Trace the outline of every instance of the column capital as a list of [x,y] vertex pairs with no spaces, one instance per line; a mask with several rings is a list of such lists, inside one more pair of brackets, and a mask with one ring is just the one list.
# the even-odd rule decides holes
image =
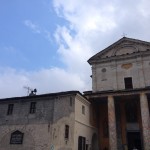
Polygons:
[[143,96],[147,94],[145,92],[141,92],[140,95],[142,96],[143,94]]
[[108,95],[108,101],[110,99],[114,99],[114,96],[112,95]]

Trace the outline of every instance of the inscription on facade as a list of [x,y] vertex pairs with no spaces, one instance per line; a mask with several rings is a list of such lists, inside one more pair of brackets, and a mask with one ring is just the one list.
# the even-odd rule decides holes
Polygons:
[[128,69],[132,67],[132,63],[127,63],[129,64],[123,64],[121,67],[124,69]]

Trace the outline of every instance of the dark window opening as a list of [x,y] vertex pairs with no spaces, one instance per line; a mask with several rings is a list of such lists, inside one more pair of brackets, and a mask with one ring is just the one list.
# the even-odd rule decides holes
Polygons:
[[16,131],[12,133],[11,136],[10,140],[10,144],[22,144],[23,143],[23,139],[24,133],[20,132],[21,131]]
[[124,78],[125,88],[126,89],[133,89],[132,78],[133,77],[126,77],[128,78]]
[[149,112],[150,114],[150,100],[148,100]]
[[126,119],[128,123],[134,123],[138,122],[138,117],[137,112],[138,114],[137,109],[137,103],[133,101],[134,102],[128,102],[127,101],[125,110],[126,112]]
[[65,125],[65,139],[69,139],[69,125]]
[[85,150],[86,146],[86,138],[81,136],[79,136],[78,139],[78,150]]
[[86,115],[85,114],[85,106],[82,105],[82,114]]
[[70,106],[74,105],[73,104],[73,101],[71,96],[70,98]]
[[109,134],[108,129],[108,119],[106,117],[103,121],[103,136],[104,138],[108,138]]
[[13,110],[14,104],[9,104],[8,106],[7,115],[11,115],[13,112]]
[[86,144],[86,150],[89,150],[89,146],[90,145]]
[[137,131],[135,132],[130,131],[128,132],[127,133],[127,145],[129,150],[135,150],[133,149],[138,150],[142,150],[143,148],[142,149],[143,145],[142,147],[141,133]]
[[32,114],[36,112],[36,102],[31,102],[30,107],[30,114]]

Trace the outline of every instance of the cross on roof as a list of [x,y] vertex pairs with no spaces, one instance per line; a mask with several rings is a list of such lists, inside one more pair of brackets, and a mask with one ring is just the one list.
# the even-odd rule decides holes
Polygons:
[[123,33],[122,36],[125,37],[128,35],[125,33]]

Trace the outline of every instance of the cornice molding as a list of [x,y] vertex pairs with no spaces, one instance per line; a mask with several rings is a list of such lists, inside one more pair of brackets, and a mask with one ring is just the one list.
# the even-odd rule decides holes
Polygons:
[[113,61],[126,60],[132,59],[135,58],[137,59],[137,57],[141,57],[150,56],[150,50],[146,51],[139,51],[135,53],[130,54],[126,54],[122,55],[109,57],[99,59],[101,58],[98,59],[92,60],[91,60],[90,64],[93,65],[94,64],[101,63],[105,63]]

